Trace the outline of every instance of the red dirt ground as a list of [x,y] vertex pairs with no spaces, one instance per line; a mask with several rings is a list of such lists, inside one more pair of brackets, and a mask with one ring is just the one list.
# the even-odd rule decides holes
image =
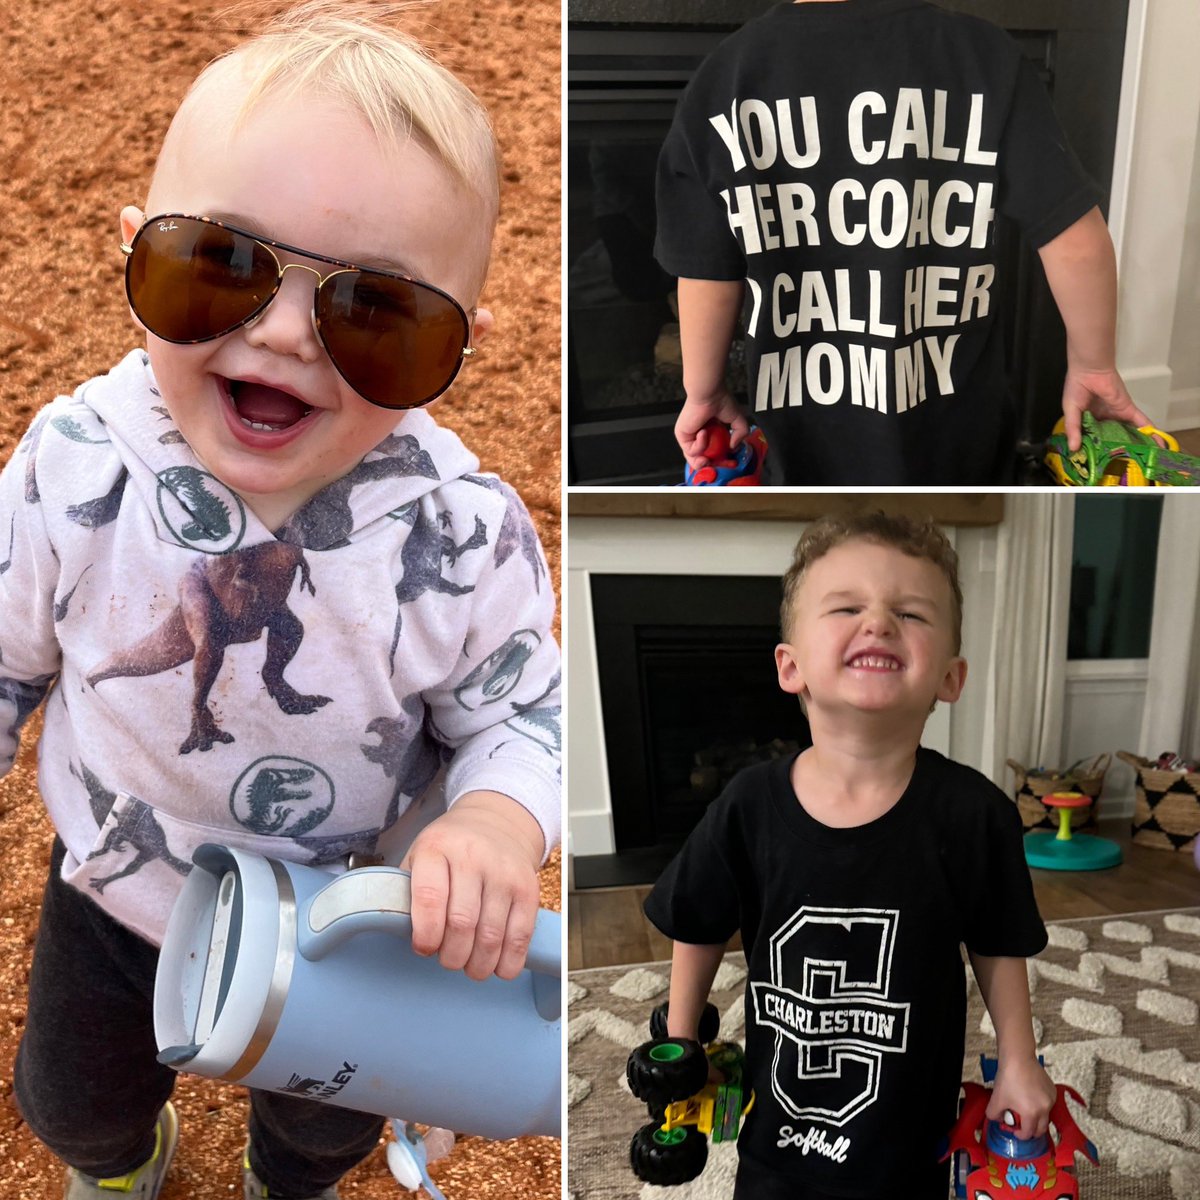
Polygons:
[[[0,248],[0,461],[5,461],[39,406],[111,366],[138,342],[123,299],[117,217],[122,204],[142,203],[157,147],[184,90],[204,64],[238,39],[237,19],[221,18],[224,5],[178,0],[9,0],[0,29],[0,206],[6,225]],[[507,0],[481,7],[462,0],[444,0],[408,18],[427,45],[480,95],[491,112],[504,156],[501,215],[491,273],[481,302],[496,313],[497,329],[452,393],[438,403],[434,414],[521,492],[536,521],[559,585],[560,131],[559,127],[560,9],[548,0]],[[51,1200],[61,1195],[61,1168],[25,1129],[11,1099],[11,1064],[24,1019],[24,995],[51,832],[35,788],[33,750],[41,722],[35,717],[26,730],[22,755],[0,789],[0,1193],[26,1200]],[[162,1200],[225,1200],[240,1193],[239,1157],[245,1134],[244,1091],[182,1076],[176,1096],[182,1123],[181,1145]],[[449,1200],[550,1200],[560,1195],[560,1146],[541,1137],[497,1144],[466,1138],[433,1174]],[[342,1183],[342,1200],[379,1200],[399,1194],[379,1150]],[[542,873],[544,905],[561,908],[558,854]]]

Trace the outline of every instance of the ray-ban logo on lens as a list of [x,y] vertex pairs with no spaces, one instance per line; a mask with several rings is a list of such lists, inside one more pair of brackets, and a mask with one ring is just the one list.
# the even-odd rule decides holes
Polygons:
[[177,224],[173,221],[160,221],[157,226],[161,232],[167,232],[176,231],[178,228]]

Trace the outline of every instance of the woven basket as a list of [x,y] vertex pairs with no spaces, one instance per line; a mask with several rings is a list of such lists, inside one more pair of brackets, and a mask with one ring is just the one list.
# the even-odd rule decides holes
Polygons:
[[1090,760],[1082,762],[1063,772],[1032,772],[1013,759],[1007,759],[1007,765],[1014,773],[1016,784],[1016,800],[1025,830],[1040,829],[1058,829],[1058,817],[1044,805],[1044,798],[1059,792],[1078,792],[1091,797],[1093,802],[1082,819],[1072,815],[1072,828],[1080,830],[1095,826],[1100,795],[1111,755],[1104,753]]
[[1190,850],[1200,830],[1200,773],[1163,770],[1150,761],[1134,754],[1118,751],[1118,757],[1132,766],[1137,772],[1134,814],[1132,824],[1133,843],[1169,850]]

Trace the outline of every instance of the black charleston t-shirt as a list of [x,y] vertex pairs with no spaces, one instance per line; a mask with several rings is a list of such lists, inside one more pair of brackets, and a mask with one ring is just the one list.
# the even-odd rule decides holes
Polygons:
[[748,281],[748,401],[769,442],[764,484],[987,485],[1011,481],[1014,466],[1015,414],[1005,378],[995,244],[996,213],[1012,218],[1036,248],[1048,243],[1096,205],[1099,198],[1068,145],[1035,70],[1009,35],[986,22],[915,0],[845,0],[776,6],[732,35],[701,65],[681,101],[658,164],[656,256],[667,271],[683,278]]
[[721,944],[740,927],[749,969],[746,997],[746,1054],[756,1101],[738,1141],[743,1160],[816,1191],[846,1197],[895,1195],[924,1200],[923,1181],[938,1179],[935,1148],[955,1120],[965,1032],[966,994],[960,943],[985,956],[1031,957],[1047,944],[1022,851],[1020,819],[1013,803],[981,774],[920,748],[909,787],[888,813],[862,827],[832,828],[815,821],[797,800],[789,778],[794,756],[741,772],[712,805],[646,900],[647,917],[670,939],[690,943]]

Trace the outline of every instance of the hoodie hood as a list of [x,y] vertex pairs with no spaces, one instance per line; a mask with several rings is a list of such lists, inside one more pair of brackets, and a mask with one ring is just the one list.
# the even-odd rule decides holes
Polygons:
[[76,392],[80,429],[112,442],[128,474],[126,485],[138,490],[162,541],[212,553],[225,553],[242,545],[276,539],[320,551],[361,541],[396,520],[398,512],[448,481],[478,470],[478,461],[453,433],[438,426],[424,409],[405,412],[394,431],[347,473],[317,493],[278,530],[268,530],[235,492],[210,473],[199,461],[172,420],[155,381],[145,350],[133,350],[107,375],[91,380]]

